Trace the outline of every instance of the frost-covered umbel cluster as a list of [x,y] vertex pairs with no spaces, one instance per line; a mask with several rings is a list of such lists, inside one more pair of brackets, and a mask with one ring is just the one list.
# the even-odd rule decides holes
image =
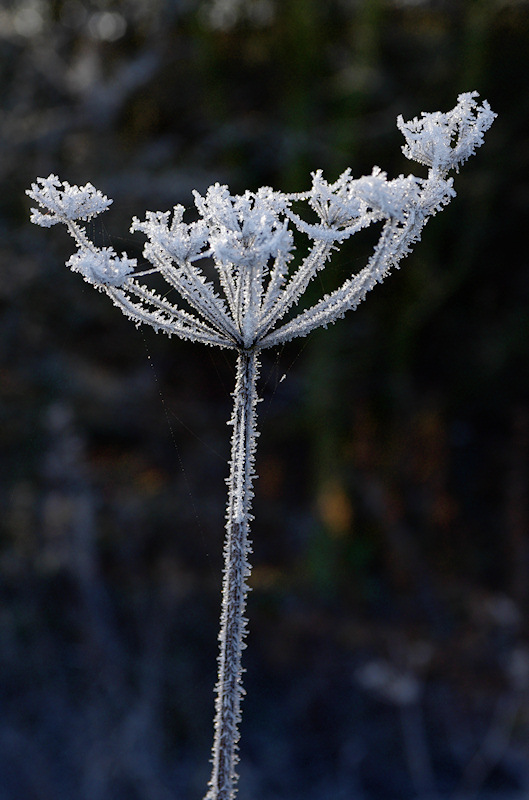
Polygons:
[[[427,220],[455,196],[449,171],[457,168],[483,143],[483,135],[496,117],[486,101],[478,106],[476,91],[459,95],[456,107],[448,113],[427,113],[406,123],[400,116],[397,123],[405,138],[404,155],[429,167],[428,177],[403,176],[390,180],[378,167],[368,176],[355,179],[347,169],[335,183],[328,183],[319,170],[314,174],[310,191],[295,195],[264,188],[234,197],[226,186],[212,185],[204,196],[194,193],[199,220],[189,223],[183,222],[184,208],[179,205],[170,212],[147,212],[146,221],[133,220],[131,231],[141,231],[148,238],[143,254],[154,270],[138,271],[136,260],[115,252],[111,247],[97,248],[88,238],[80,222],[90,220],[107,209],[112,202],[89,183],[83,187],[72,186],[53,175],[38,180],[27,193],[43,210],[32,209],[32,222],[47,227],[63,221],[76,242],[77,250],[67,264],[91,283],[107,292],[116,304],[135,321],[181,337],[224,347],[242,349],[271,347],[335,321],[364,298],[367,292],[401,261],[418,238]],[[286,313],[300,300],[306,288],[339,244],[361,229],[378,222],[383,224],[379,241],[366,267],[312,307],[283,324]],[[137,279],[158,271],[186,303],[171,303]],[[294,245],[292,229],[296,228],[309,238],[308,253],[293,267]],[[309,223],[293,210],[306,200],[319,221]],[[219,280],[207,280],[199,262],[213,262]]]
[[[145,233],[144,257],[153,267],[138,271],[136,260],[107,247],[99,248],[89,240],[82,224],[106,210],[112,202],[90,184],[80,188],[61,181],[54,175],[38,180],[27,193],[43,210],[32,209],[32,222],[47,227],[63,221],[76,242],[77,251],[66,263],[107,295],[133,320],[183,338],[237,350],[237,372],[231,423],[233,427],[227,507],[219,665],[211,778],[206,800],[234,800],[237,781],[236,770],[242,688],[241,656],[246,629],[245,612],[250,545],[249,530],[256,429],[258,359],[261,348],[272,347],[332,323],[359,304],[369,290],[395,267],[419,238],[426,221],[455,196],[449,169],[456,169],[479,147],[495,116],[486,102],[479,106],[474,92],[460,95],[456,107],[448,113],[425,114],[409,122],[396,121],[405,138],[404,154],[429,168],[427,177],[403,176],[390,180],[378,167],[368,176],[355,179],[347,169],[335,183],[328,183],[319,170],[313,175],[312,186],[306,193],[291,195],[265,188],[234,197],[226,186],[212,185],[203,196],[195,192],[198,221],[184,223],[184,207],[176,206],[172,212],[147,212],[145,222],[134,218],[131,230]],[[344,240],[375,222],[381,224],[380,238],[365,268],[304,312],[293,310],[313,278]],[[159,272],[179,298],[174,304],[138,279]],[[294,261],[293,228],[308,237],[308,253]],[[310,207],[310,223],[298,212],[304,202]]]

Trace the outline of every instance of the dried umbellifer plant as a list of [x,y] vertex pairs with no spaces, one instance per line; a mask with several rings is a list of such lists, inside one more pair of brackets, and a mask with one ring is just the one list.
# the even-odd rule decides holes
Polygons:
[[[233,428],[227,502],[219,660],[211,779],[205,800],[234,800],[237,784],[236,768],[242,695],[241,658],[247,624],[244,614],[248,588],[252,489],[256,440],[257,383],[260,351],[306,335],[315,329],[335,322],[364,299],[368,291],[385,278],[418,241],[425,223],[455,196],[450,170],[456,170],[483,142],[483,135],[496,117],[486,101],[478,105],[476,91],[460,94],[456,107],[447,113],[426,113],[406,123],[400,116],[396,124],[405,137],[404,155],[428,167],[427,177],[401,176],[391,180],[376,166],[370,175],[354,179],[348,169],[333,183],[327,183],[320,170],[312,175],[312,188],[300,194],[286,194],[267,187],[233,196],[227,187],[215,183],[204,195],[193,193],[199,221],[185,223],[183,205],[175,206],[172,212],[147,212],[145,222],[134,217],[130,231],[141,231],[147,238],[143,253],[151,268],[138,270],[136,260],[116,253],[111,247],[97,247],[88,237],[83,224],[107,209],[112,201],[88,183],[82,187],[72,186],[53,175],[37,179],[27,194],[41,207],[32,209],[32,222],[45,227],[64,222],[78,249],[66,265],[108,296],[135,324],[147,324],[170,335],[236,351],[237,366],[231,423]],[[380,222],[380,237],[366,266],[308,309],[294,312],[307,287],[341,243],[362,229]],[[180,297],[175,304],[138,279],[159,273]],[[308,254],[295,261],[293,228],[308,238]],[[304,201],[315,212],[318,222],[306,222],[297,210]],[[201,261],[214,265],[216,280],[209,280],[199,266]]]

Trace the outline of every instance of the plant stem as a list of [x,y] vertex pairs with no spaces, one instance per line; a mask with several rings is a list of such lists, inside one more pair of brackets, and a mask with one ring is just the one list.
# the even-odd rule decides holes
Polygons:
[[219,637],[220,644],[218,681],[216,687],[216,709],[212,755],[213,769],[206,800],[234,800],[238,776],[235,771],[239,736],[238,727],[241,717],[240,703],[243,693],[241,660],[247,621],[244,614],[248,589],[246,579],[250,573],[248,555],[251,550],[249,539],[250,507],[253,494],[252,489],[254,454],[257,434],[255,425],[257,400],[256,383],[258,372],[258,350],[239,350],[237,362],[237,372],[233,411],[230,423],[233,427],[227,507],[221,623]]

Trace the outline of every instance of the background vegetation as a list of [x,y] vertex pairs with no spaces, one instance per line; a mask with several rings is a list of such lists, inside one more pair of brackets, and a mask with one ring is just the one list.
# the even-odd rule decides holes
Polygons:
[[[0,800],[192,800],[202,796],[209,772],[228,431],[234,360],[222,353],[134,329],[113,307],[62,265],[72,250],[62,231],[32,228],[24,190],[36,176],[54,172],[73,183],[90,181],[116,201],[96,234],[120,249],[141,253],[141,241],[127,233],[131,215],[191,203],[191,189],[226,181],[234,192],[265,185],[302,191],[318,167],[332,180],[349,165],[359,175],[377,164],[392,176],[413,168],[402,155],[394,118],[453,107],[458,92],[477,89],[499,115],[483,147],[456,179],[457,199],[429,225],[413,256],[359,310],[332,328],[265,356],[262,381],[250,628],[242,741],[241,798],[265,800],[406,800],[413,797],[526,798],[529,790],[529,443],[527,214],[529,209],[529,4],[523,0],[122,0],[5,0],[0,7],[0,304],[0,499]],[[363,265],[372,241],[357,236],[322,277],[319,293]]]

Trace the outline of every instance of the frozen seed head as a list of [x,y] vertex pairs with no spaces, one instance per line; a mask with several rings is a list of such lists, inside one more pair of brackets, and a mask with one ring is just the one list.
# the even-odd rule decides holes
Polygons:
[[82,274],[86,281],[96,286],[111,286],[116,287],[122,285],[127,276],[133,273],[137,263],[136,259],[129,259],[124,252],[120,258],[110,246],[98,249],[81,248],[66,263],[73,271]]
[[170,212],[146,212],[146,220],[141,223],[138,218],[134,217],[130,228],[131,232],[141,231],[150,240],[144,247],[144,256],[152,263],[169,261],[174,260],[178,265],[187,262],[191,263],[206,255],[204,248],[208,240],[208,230],[206,225],[202,220],[188,224],[183,222],[184,206],[178,205],[173,208],[172,218]]
[[44,227],[50,227],[58,223],[78,220],[87,221],[107,210],[112,201],[89,183],[82,187],[72,186],[66,182],[61,182],[57,176],[52,174],[46,178],[38,178],[26,192],[30,198],[37,202],[40,207],[46,211],[43,212],[35,208],[31,209],[31,222]]
[[265,267],[270,258],[287,257],[293,246],[293,235],[288,229],[288,221],[280,218],[288,201],[286,195],[264,187],[255,192],[246,192],[242,195],[231,196],[228,187],[216,184],[208,189],[205,196],[201,196],[198,192],[194,193],[196,207],[209,231],[209,242],[212,253],[217,261],[226,266],[234,265],[240,268],[256,266]]
[[380,218],[401,218],[404,210],[418,195],[418,181],[414,176],[402,177],[388,181],[386,173],[375,167],[370,175],[353,180],[349,169],[344,172],[335,183],[330,184],[323,178],[321,170],[313,174],[313,187],[308,195],[309,203],[327,225],[339,229],[348,227],[364,216],[369,223],[374,215]]
[[444,173],[452,169],[458,169],[483,143],[484,133],[489,129],[497,115],[491,109],[486,99],[481,106],[477,104],[478,91],[459,94],[457,105],[449,112],[422,113],[421,117],[405,122],[400,114],[397,120],[397,125],[407,141],[402,149],[405,156],[429,167]]

